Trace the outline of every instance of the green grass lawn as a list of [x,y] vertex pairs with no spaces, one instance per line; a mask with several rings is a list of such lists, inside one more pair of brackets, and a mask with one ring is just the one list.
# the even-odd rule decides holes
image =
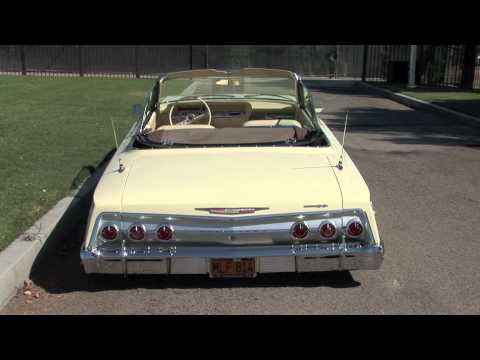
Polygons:
[[84,167],[96,167],[115,146],[111,126],[110,118],[114,119],[121,140],[137,118],[132,112],[132,105],[136,103],[143,105],[154,80],[132,79],[70,78],[66,77],[48,78],[42,77],[0,76],[0,251],[4,248],[60,200],[78,186],[88,173]]
[[420,87],[409,89],[402,85],[390,84],[383,84],[371,83],[374,85],[379,85],[393,91],[397,92],[442,106],[464,113],[475,116],[480,117],[480,90],[468,91],[464,91],[450,88]]

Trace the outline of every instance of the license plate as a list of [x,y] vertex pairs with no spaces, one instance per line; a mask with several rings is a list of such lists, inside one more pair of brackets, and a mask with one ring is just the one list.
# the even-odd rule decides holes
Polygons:
[[219,278],[234,277],[239,278],[244,277],[251,278],[256,276],[255,262],[255,258],[243,258],[239,259],[210,259],[210,276],[213,278]]

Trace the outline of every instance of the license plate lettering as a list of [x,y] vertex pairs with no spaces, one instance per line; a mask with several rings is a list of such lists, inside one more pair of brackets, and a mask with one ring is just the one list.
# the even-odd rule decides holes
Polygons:
[[233,277],[256,277],[255,258],[243,258],[241,259],[210,259],[210,276],[214,278]]

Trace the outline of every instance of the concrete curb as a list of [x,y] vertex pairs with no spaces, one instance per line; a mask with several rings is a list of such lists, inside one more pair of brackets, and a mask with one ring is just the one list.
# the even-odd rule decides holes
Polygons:
[[77,222],[71,220],[76,218],[85,211],[84,207],[89,206],[91,197],[98,181],[103,173],[106,163],[95,171],[74,194],[66,197],[61,200],[31,227],[4,250],[0,254],[0,310],[7,304],[16,293],[17,290],[23,286],[24,281],[29,279],[34,265],[38,259],[56,244],[58,240],[63,237],[58,234],[67,234],[73,230]]
[[480,118],[465,114],[422,100],[413,97],[398,93],[396,93],[390,90],[379,87],[366,83],[360,82],[356,82],[357,86],[360,86],[372,91],[375,93],[391,99],[414,109],[424,110],[436,113],[442,115],[447,115],[463,121],[471,121],[480,122]]

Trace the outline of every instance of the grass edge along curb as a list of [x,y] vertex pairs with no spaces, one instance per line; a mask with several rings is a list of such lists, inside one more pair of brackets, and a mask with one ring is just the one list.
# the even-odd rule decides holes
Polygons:
[[88,209],[93,192],[108,162],[108,160],[99,168],[72,194],[67,196],[62,199],[44,215],[39,219],[26,231],[18,237],[6,248],[0,252],[0,310],[7,305],[10,300],[14,297],[18,289],[22,287],[25,280],[29,280],[31,272],[39,258],[44,256],[62,237],[61,235],[69,234],[74,228],[76,221],[71,220],[83,216]]

